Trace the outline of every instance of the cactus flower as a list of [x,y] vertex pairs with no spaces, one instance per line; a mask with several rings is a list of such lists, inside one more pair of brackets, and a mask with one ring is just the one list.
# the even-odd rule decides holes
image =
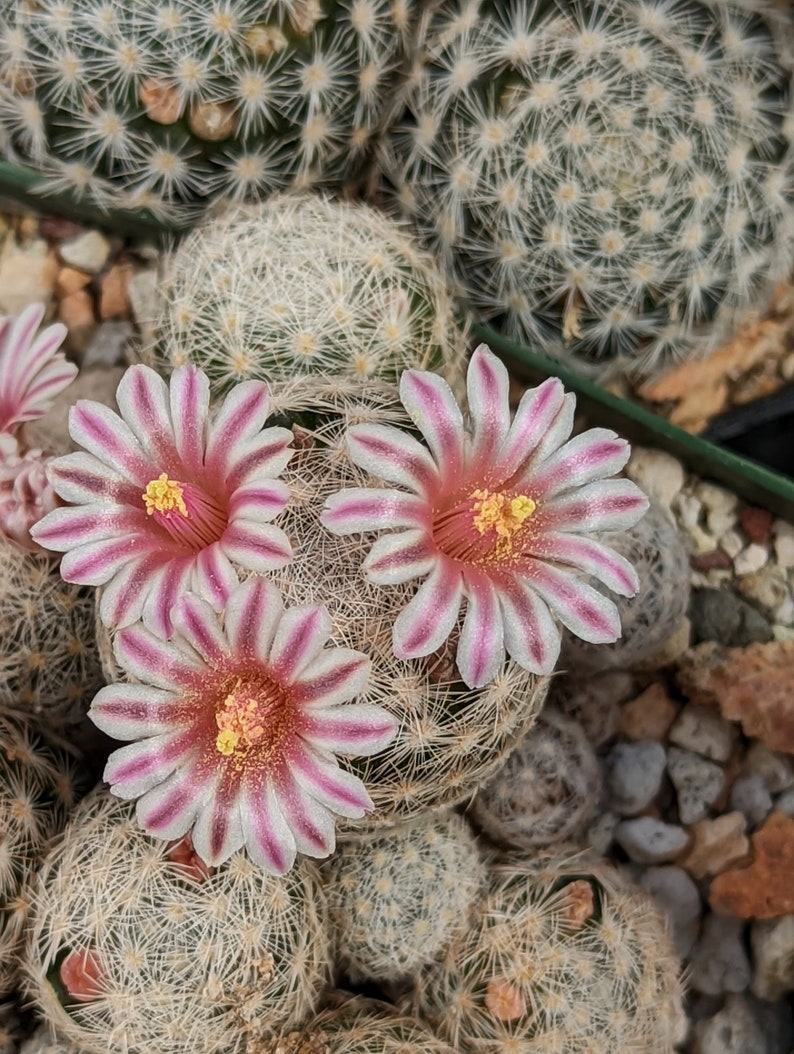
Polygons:
[[169,634],[169,612],[179,594],[194,588],[220,609],[238,580],[234,565],[259,574],[284,566],[293,556],[286,533],[269,522],[287,505],[288,487],[276,478],[290,459],[292,433],[286,428],[264,428],[269,403],[266,384],[255,380],[237,385],[211,417],[209,410],[209,386],[207,376],[190,364],[174,371],[168,384],[149,367],[136,364],[123,376],[116,395],[121,417],[100,403],[80,399],[70,412],[70,435],[87,450],[54,459],[48,473],[56,493],[73,506],[54,510],[32,529],[32,538],[42,546],[65,553],[61,565],[62,578],[70,582],[104,587],[99,613],[107,626],[128,626],[139,618],[161,635]]
[[34,302],[15,317],[10,316],[0,319],[0,432],[13,433],[23,423],[43,416],[50,407],[52,401],[74,378],[78,371],[77,366],[68,362],[58,350],[68,331],[62,323],[53,324],[34,337],[44,315],[44,304]]
[[174,636],[165,642],[140,623],[120,630],[114,645],[119,664],[140,683],[118,683],[101,689],[88,712],[96,725],[114,738],[136,740],[111,754],[104,775],[114,794],[125,799],[138,798],[137,817],[147,833],[171,841],[190,832],[195,853],[209,866],[217,866],[244,846],[253,860],[271,873],[285,874],[299,852],[322,858],[334,851],[335,839],[334,813],[357,819],[374,806],[361,780],[340,768],[334,754],[365,756],[381,750],[397,732],[396,719],[376,705],[348,702],[367,688],[371,664],[363,653],[346,648],[325,648],[332,622],[326,608],[315,605],[284,610],[278,589],[264,578],[251,578],[229,593],[222,622],[206,600],[190,592],[179,599],[172,613]]
[[32,540],[29,531],[44,515],[57,507],[59,502],[46,476],[46,466],[50,460],[41,450],[33,449],[21,454],[16,438],[0,431],[0,533],[10,538],[27,551],[46,552]]
[[630,453],[628,443],[609,430],[597,427],[571,438],[575,400],[555,377],[524,393],[513,420],[509,409],[507,369],[483,344],[473,353],[467,376],[469,427],[447,383],[428,372],[405,371],[400,384],[401,401],[426,443],[393,426],[362,424],[348,429],[348,450],[352,462],[394,487],[348,488],[329,497],[321,520],[330,531],[340,534],[396,528],[376,538],[363,566],[369,581],[386,586],[424,578],[412,599],[394,621],[394,654],[405,659],[427,656],[439,648],[456,628],[462,603],[467,604],[455,657],[460,676],[469,687],[480,687],[496,677],[507,653],[522,667],[537,674],[551,673],[558,658],[561,638],[557,621],[588,642],[613,642],[621,633],[616,605],[582,579],[587,574],[625,597],[635,595],[639,581],[630,563],[590,536],[591,532],[624,529],[639,519],[649,504],[640,490],[628,479],[605,479],[622,469]]

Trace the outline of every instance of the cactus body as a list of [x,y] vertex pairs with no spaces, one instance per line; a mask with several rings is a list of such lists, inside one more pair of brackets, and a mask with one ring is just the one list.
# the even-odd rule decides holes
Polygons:
[[790,55],[784,54],[791,29],[784,11],[751,2],[598,0],[588,5],[462,0],[437,6],[424,19],[420,50],[407,95],[409,118],[394,127],[381,160],[399,202],[457,280],[463,300],[477,316],[494,319],[505,335],[602,377],[619,372],[649,374],[677,359],[709,348],[748,307],[762,304],[774,281],[790,269],[794,247],[794,161]]
[[[266,875],[240,852],[212,875],[183,852],[141,832],[131,805],[99,791],[86,798],[37,878],[27,951],[28,988],[50,1027],[86,1054],[120,1050],[136,1054],[246,1050],[249,1038],[299,1026],[316,1008],[329,966],[326,909],[316,870],[303,861],[283,880]],[[83,955],[82,977],[69,981],[64,974],[68,957]]]
[[451,300],[438,267],[416,244],[408,230],[366,205],[331,201],[318,197],[284,195],[255,208],[235,210],[200,227],[187,237],[164,264],[161,312],[154,324],[158,339],[142,356],[158,369],[192,361],[210,376],[214,395],[223,394],[236,382],[253,378],[274,382],[310,373],[327,373],[362,379],[376,377],[395,382],[404,368],[431,369],[448,377],[461,371],[465,340],[452,315]]
[[351,980],[374,979],[393,982],[429,963],[468,926],[471,910],[485,883],[485,870],[472,834],[461,816],[451,813],[444,816],[429,816],[381,836],[344,846],[323,868],[338,965]]
[[410,1],[358,0],[343,5],[327,0],[213,0],[206,4],[191,0],[137,0],[133,5],[114,0],[44,0],[40,3],[14,0],[0,19],[0,145],[5,153],[34,167],[45,177],[44,191],[70,191],[103,210],[148,208],[161,219],[180,224],[216,197],[256,200],[286,185],[340,185],[360,168],[392,93],[411,23]]

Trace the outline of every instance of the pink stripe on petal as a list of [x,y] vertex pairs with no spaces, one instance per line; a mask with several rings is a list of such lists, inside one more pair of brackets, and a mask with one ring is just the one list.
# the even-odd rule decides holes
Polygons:
[[553,529],[595,532],[627,529],[635,524],[648,509],[648,499],[632,481],[623,478],[598,481],[566,494],[557,496],[545,503],[532,515],[537,530]]
[[157,637],[139,623],[123,629],[117,634],[114,643],[115,658],[126,672],[142,682],[178,692],[187,691],[201,685],[206,678],[206,665],[197,657]]
[[192,576],[194,557],[180,559],[176,558],[165,563],[153,573],[146,584],[147,595],[143,605],[141,616],[144,625],[163,639],[172,634],[171,611]]
[[565,393],[562,383],[556,378],[549,378],[538,387],[524,392],[506,438],[496,456],[497,467],[495,471],[507,482],[515,474],[520,473],[534,455],[538,445],[561,410]]
[[233,589],[237,587],[239,581],[237,574],[219,542],[215,542],[198,553],[195,559],[189,588],[201,595],[218,610],[222,609]]
[[324,858],[330,855],[335,847],[335,827],[333,819],[327,808],[303,788],[286,772],[279,786],[279,802],[286,821],[295,839],[297,850],[313,858]]
[[260,381],[251,380],[235,385],[225,398],[211,423],[205,458],[206,469],[214,476],[225,477],[235,461],[231,452],[241,443],[254,437],[263,429],[269,410],[269,397],[267,385]]
[[396,658],[407,659],[428,655],[441,646],[455,627],[463,595],[463,581],[461,572],[449,561],[440,558],[435,569],[419,588],[416,594],[398,616],[393,627],[393,642]]
[[468,572],[464,576],[467,607],[456,655],[456,665],[465,684],[471,688],[479,688],[494,680],[505,662],[503,621],[495,588],[485,575]]
[[175,474],[179,478],[178,462],[171,418],[168,384],[152,369],[142,364],[136,364],[126,371],[119,384],[116,394],[116,400],[122,418],[136,437],[147,456],[160,470]]
[[91,704],[88,715],[94,724],[108,735],[121,740],[130,740],[159,735],[172,730],[180,714],[185,715],[172,693],[146,685],[118,683],[100,689]]
[[117,571],[111,580],[102,588],[99,603],[99,614],[104,625],[113,628],[120,628],[131,624],[140,618],[147,595],[147,583],[154,577],[167,556],[156,552],[132,560]]
[[315,606],[294,607],[283,613],[271,648],[270,661],[271,667],[289,683],[299,678],[320,654],[330,634],[332,625],[330,615],[325,607]]
[[506,368],[484,343],[475,349],[470,361],[467,374],[467,394],[473,429],[471,455],[472,459],[493,462],[502,446],[510,428],[509,379]]
[[335,759],[319,752],[306,743],[296,742],[289,759],[290,770],[297,781],[315,798],[333,812],[351,819],[358,819],[373,808],[373,803],[362,782],[359,778],[341,769]]
[[611,643],[618,639],[621,631],[619,615],[614,603],[580,579],[569,573],[538,561],[528,561],[527,584],[541,596],[560,620],[573,634],[590,643]]
[[146,832],[162,839],[173,840],[183,837],[191,827],[202,804],[211,800],[218,777],[212,770],[200,772],[198,763],[189,766],[185,764],[167,779],[144,794],[137,803],[136,814],[139,822]]
[[348,429],[346,439],[350,460],[358,467],[383,480],[406,487],[418,495],[425,497],[435,492],[439,484],[438,470],[430,454],[424,446],[408,433],[389,425],[355,425]]
[[291,459],[296,450],[290,446],[293,436],[289,430],[275,427],[265,430],[254,438],[239,442],[232,451],[228,451],[228,471],[225,478],[227,491],[232,492],[250,481],[265,478],[274,478],[279,476]]
[[308,709],[321,708],[344,703],[365,691],[369,683],[371,672],[371,662],[364,653],[348,648],[331,648],[323,650],[311,664],[305,669],[300,677],[291,682],[292,696],[299,705]]
[[47,475],[53,487],[63,500],[76,504],[85,504],[102,500],[116,502],[134,507],[141,503],[142,488],[128,482],[124,477],[114,471],[93,455],[83,452],[76,452],[55,459],[48,465]]
[[439,470],[445,479],[454,478],[462,471],[464,426],[461,411],[448,384],[439,376],[425,372],[409,370],[403,373],[400,383],[400,398],[406,410],[423,435],[432,453]]
[[205,660],[211,664],[229,653],[228,640],[218,625],[218,616],[207,601],[193,593],[188,593],[179,596],[171,610],[171,621],[174,628],[187,643]]
[[107,407],[99,403],[80,399],[71,409],[69,415],[69,431],[72,439],[114,471],[119,471],[142,492],[150,480],[157,477],[160,471],[142,449],[134,434],[120,417]]
[[403,531],[384,535],[375,540],[362,566],[363,571],[369,581],[379,585],[395,585],[426,576],[432,571],[438,555],[436,547],[427,529]]
[[609,588],[620,595],[628,597],[635,596],[639,588],[639,581],[635,570],[629,561],[606,546],[592,539],[573,535],[547,533],[539,538],[532,554],[537,556],[570,566],[597,579]]
[[209,380],[206,374],[191,364],[179,367],[172,373],[169,384],[170,413],[177,453],[191,474],[197,475],[203,471],[209,409]]
[[233,653],[249,657],[265,665],[270,662],[270,651],[278,624],[284,610],[280,594],[273,584],[264,579],[252,578],[238,586],[230,595],[225,608],[225,631]]
[[348,704],[323,708],[313,707],[302,712],[296,722],[296,729],[302,738],[321,750],[355,756],[366,756],[380,752],[395,738],[399,727],[397,720],[382,707],[368,704]]
[[268,782],[262,783],[245,784],[241,804],[241,813],[247,853],[253,861],[272,874],[282,875],[289,871],[295,860],[297,850],[295,840],[284,816],[274,787]]
[[559,657],[562,636],[545,602],[528,587],[516,582],[506,582],[497,589],[503,617],[505,646],[509,655],[519,666],[535,674],[548,675],[554,671]]
[[255,480],[241,486],[232,494],[228,504],[228,518],[231,523],[239,519],[270,521],[286,507],[290,495],[289,486],[278,480]]
[[35,525],[37,541],[48,548],[59,551],[67,551],[80,545],[135,533],[142,528],[146,529],[146,519],[144,509],[133,509],[101,503],[78,507],[56,508]]
[[624,466],[630,454],[629,444],[608,429],[594,428],[574,437],[534,469],[531,480],[532,494],[547,501],[557,494],[614,474]]
[[374,488],[348,488],[330,495],[326,500],[320,519],[323,526],[336,535],[376,530],[383,528],[420,527],[427,525],[431,513],[426,502],[419,497],[393,490]]
[[196,853],[203,862],[210,866],[218,866],[243,847],[245,840],[240,803],[241,795],[237,782],[221,777],[209,801],[200,809],[191,833],[191,839]]
[[148,539],[140,539],[130,536],[119,538],[111,538],[81,545],[64,555],[61,562],[60,571],[62,578],[68,582],[96,586],[104,584],[127,563],[137,555],[145,555],[151,544]]
[[103,774],[103,780],[111,785],[112,792],[121,798],[128,799],[138,797],[164,781],[184,760],[184,737],[170,730],[165,733],[129,744],[115,751],[110,755]]
[[288,538],[282,529],[267,523],[256,523],[252,521],[236,521],[228,525],[219,542],[222,550],[229,560],[248,570],[259,574],[263,574],[283,567],[293,559],[293,551]]

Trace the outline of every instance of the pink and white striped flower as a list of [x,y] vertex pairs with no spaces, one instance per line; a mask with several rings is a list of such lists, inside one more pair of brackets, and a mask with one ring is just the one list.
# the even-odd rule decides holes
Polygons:
[[51,459],[37,449],[28,450],[22,454],[15,436],[0,432],[0,532],[27,551],[46,552],[31,539],[30,530],[46,514],[58,507],[59,501],[47,478],[46,468]]
[[13,432],[23,423],[43,416],[50,407],[52,401],[74,378],[79,370],[58,351],[67,333],[66,327],[60,323],[53,324],[34,337],[44,315],[44,304],[34,303],[15,317],[10,316],[0,319],[0,432]]
[[182,596],[173,610],[174,638],[165,642],[139,623],[118,632],[114,648],[120,665],[140,683],[111,685],[98,692],[89,714],[98,727],[115,738],[138,740],[112,753],[103,776],[118,797],[138,800],[137,817],[146,831],[165,840],[179,839],[190,830],[194,850],[207,865],[216,867],[244,845],[252,859],[269,871],[281,875],[291,868],[297,852],[320,858],[333,852],[335,841],[334,813],[357,819],[374,806],[360,779],[340,769],[335,754],[363,756],[378,752],[391,741],[398,728],[394,717],[376,705],[348,702],[367,688],[371,665],[366,655],[348,648],[326,648],[332,621],[325,607],[309,606],[284,610],[278,589],[264,578],[252,578],[230,592],[222,620],[205,600],[192,593]]
[[269,522],[286,506],[290,491],[277,477],[290,459],[292,433],[286,428],[263,428],[269,409],[267,385],[256,380],[237,384],[211,418],[208,376],[190,364],[173,372],[169,385],[148,366],[136,365],[127,370],[116,392],[121,417],[100,403],[80,399],[70,411],[70,435],[87,450],[55,459],[48,472],[55,491],[73,507],[56,509],[31,530],[35,542],[64,554],[60,570],[65,581],[104,587],[99,614],[107,626],[126,626],[139,619],[164,636],[170,629],[169,613],[179,595],[193,588],[220,609],[239,579],[234,565],[261,574],[286,565],[292,558],[291,544],[283,531]]
[[467,605],[457,649],[457,668],[468,687],[480,687],[495,678],[504,661],[505,649],[522,668],[545,675],[553,670],[561,648],[557,619],[577,636],[594,643],[615,641],[621,633],[617,607],[581,577],[590,575],[621,595],[634,596],[639,585],[635,571],[625,559],[589,536],[591,532],[624,529],[636,522],[647,508],[647,499],[629,479],[605,479],[622,469],[630,453],[628,444],[607,429],[595,428],[571,438],[575,400],[554,377],[524,394],[512,422],[509,407],[507,370],[484,344],[474,352],[466,378],[470,417],[468,427],[448,385],[433,373],[406,370],[400,383],[400,400],[427,443],[389,425],[358,425],[348,430],[348,455],[355,464],[396,487],[349,488],[329,497],[321,520],[330,531],[341,534],[399,528],[376,539],[363,566],[369,581],[386,586],[424,578],[414,597],[396,619],[393,632],[394,653],[404,660],[429,655],[442,645],[456,627],[464,598]]

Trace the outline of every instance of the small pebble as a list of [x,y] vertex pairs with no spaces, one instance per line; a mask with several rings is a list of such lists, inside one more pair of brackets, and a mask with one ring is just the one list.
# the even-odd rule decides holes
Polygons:
[[787,992],[794,990],[794,916],[789,915],[776,919],[753,921],[751,928],[751,944],[755,970],[752,981],[752,992],[760,999],[773,1001],[778,999]]
[[769,641],[772,636],[771,626],[766,618],[752,605],[728,589],[701,588],[692,590],[689,611],[694,642],[714,641],[729,647],[744,647],[749,644]]
[[740,553],[744,546],[744,541],[736,530],[729,530],[719,538],[719,546],[732,560]]
[[619,724],[619,732],[631,740],[651,739],[659,742],[664,740],[677,712],[676,705],[670,697],[662,684],[657,681],[648,686],[639,696],[623,704],[620,711]]
[[702,504],[693,494],[681,493],[677,495],[674,504],[674,508],[678,514],[678,520],[681,527],[690,532],[695,528],[699,526],[700,517],[702,512]]
[[97,230],[89,230],[74,238],[64,242],[59,246],[58,253],[64,264],[76,269],[92,275],[100,273],[103,269],[109,258],[111,247],[107,239]]
[[671,920],[674,944],[678,956],[683,959],[688,955],[696,940],[700,926],[701,900],[697,887],[688,874],[681,867],[671,866],[647,868],[639,877],[638,885],[653,897],[661,913]]
[[134,331],[131,323],[124,321],[106,321],[100,323],[94,332],[82,357],[81,364],[84,369],[95,367],[113,367],[125,364],[125,350],[133,340]]
[[750,828],[754,828],[764,820],[772,809],[773,805],[772,798],[760,775],[756,774],[737,778],[731,789],[730,798],[730,805],[732,809],[742,812],[746,818]]
[[754,604],[768,617],[773,617],[775,612],[785,603],[786,599],[791,600],[791,593],[786,576],[783,571],[771,565],[767,565],[759,571],[743,576],[738,583],[738,590],[745,599]]
[[697,881],[718,874],[750,857],[750,843],[746,833],[746,819],[743,813],[737,811],[723,814],[713,819],[704,819],[692,825],[690,829],[692,840],[687,854],[679,860],[680,865],[688,871]]
[[684,485],[684,470],[682,464],[669,454],[661,450],[634,446],[631,457],[626,469],[626,474],[648,495],[656,498],[667,509]]
[[670,862],[680,855],[688,845],[689,834],[680,826],[666,823],[653,817],[641,817],[622,821],[615,830],[615,839],[634,862],[649,864]]
[[780,794],[775,801],[775,809],[782,812],[794,819],[794,788],[790,788]]
[[779,567],[787,570],[794,568],[794,526],[786,521],[777,518],[772,525],[773,543],[776,561]]
[[719,765],[707,760],[692,752],[675,747],[671,747],[668,752],[668,773],[677,793],[679,818],[683,824],[691,824],[705,817],[724,789],[725,783],[725,772]]
[[658,794],[665,771],[666,761],[665,751],[661,743],[646,740],[637,742],[617,744],[610,752],[606,760],[605,790],[608,797],[608,805],[611,810],[623,816],[632,816],[642,811]]
[[764,1030],[745,999],[741,995],[731,994],[726,997],[725,1007],[713,1017],[698,1023],[695,1028],[694,1054],[772,1054],[766,1042]]
[[720,762],[726,762],[731,755],[737,736],[736,726],[721,717],[717,711],[707,707],[690,704],[684,706],[670,730],[670,742],[707,758]]
[[734,560],[734,571],[737,576],[742,576],[759,571],[768,561],[769,557],[769,553],[766,547],[756,543],[751,543],[741,552],[737,556]]
[[773,751],[757,740],[753,740],[750,745],[742,763],[742,773],[748,775],[760,775],[768,791],[774,795],[794,786],[794,757],[788,754]]
[[752,968],[743,943],[744,920],[707,913],[700,936],[690,958],[689,983],[695,989],[705,994],[716,995],[724,992],[741,993],[749,987],[752,976]]
[[606,855],[614,840],[615,829],[622,820],[617,814],[607,811],[598,814],[586,829],[584,836],[585,844],[593,848],[596,853],[602,856]]
[[743,505],[738,512],[738,518],[740,526],[750,541],[760,545],[766,545],[770,537],[773,517],[770,511],[761,507]]

